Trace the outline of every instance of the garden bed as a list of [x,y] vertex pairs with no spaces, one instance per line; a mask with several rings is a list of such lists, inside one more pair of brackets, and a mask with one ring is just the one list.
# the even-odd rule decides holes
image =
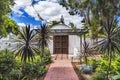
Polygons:
[[80,80],[91,80],[92,76],[91,78],[92,74],[85,74],[81,73],[79,69],[79,64],[81,63],[77,62],[72,62],[73,67],[79,79]]

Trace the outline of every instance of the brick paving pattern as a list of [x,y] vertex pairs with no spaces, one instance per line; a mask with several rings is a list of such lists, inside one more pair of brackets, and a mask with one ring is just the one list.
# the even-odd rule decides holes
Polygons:
[[54,61],[51,65],[48,71],[44,80],[79,80],[78,77],[73,68],[70,60],[68,60],[66,55],[57,55],[56,61],[55,59]]

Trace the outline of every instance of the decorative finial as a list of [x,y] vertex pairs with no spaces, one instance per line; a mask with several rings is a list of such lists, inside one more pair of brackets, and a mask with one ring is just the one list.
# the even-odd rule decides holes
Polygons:
[[64,23],[64,18],[62,14],[60,21],[63,25]]

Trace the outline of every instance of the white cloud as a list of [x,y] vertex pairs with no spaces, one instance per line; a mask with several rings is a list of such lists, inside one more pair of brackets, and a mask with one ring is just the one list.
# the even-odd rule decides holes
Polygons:
[[15,5],[11,7],[12,10],[17,13],[21,15],[22,14],[24,13],[18,9],[22,9],[20,8],[24,9],[26,6],[30,6],[32,2],[30,1],[32,0],[14,0],[15,4]]
[[25,23],[18,23],[19,26],[22,27],[26,26]]
[[[60,20],[61,16],[63,16],[66,24],[67,24],[68,26],[69,22],[73,22],[78,28],[81,26],[82,26],[81,20],[84,18],[80,17],[76,16],[78,15],[71,16],[66,9],[57,3],[55,2],[58,0],[50,0],[44,1],[40,1],[36,4],[34,6],[36,10],[35,12],[34,8],[29,4],[31,4],[31,0],[29,0],[25,1],[27,0],[21,0],[23,1],[19,0],[16,0],[16,4],[17,3],[14,7],[16,9],[14,11],[17,9],[18,12],[20,8],[23,8],[25,11],[26,12],[31,16],[35,18],[37,20],[39,20],[37,15],[36,12],[37,11],[43,19],[47,20],[48,22],[51,21],[55,20],[58,21]],[[18,3],[19,1],[22,3]],[[27,4],[27,1],[29,2]]]
[[55,2],[55,3],[59,1],[60,0],[45,0],[51,2]]
[[18,26],[22,27],[26,26],[25,23],[18,23]]
[[[83,18],[79,17],[76,15],[73,16],[69,14],[67,10],[63,7],[57,3],[55,3],[47,1],[42,1],[37,4],[35,5],[34,6],[36,10],[41,16],[42,18],[47,20],[49,23],[49,21],[53,21],[54,20],[59,21],[62,15],[63,15],[65,22],[68,26],[69,22],[72,22],[78,27],[82,26],[81,21]],[[27,6],[25,9],[25,10],[29,15],[33,17],[37,20],[38,20],[37,14],[36,13],[32,6]]]
[[27,25],[25,23],[17,23],[21,31],[22,27],[24,27]]
[[[27,25],[29,24],[21,23],[17,23],[20,28],[21,29]],[[38,29],[38,25],[34,25],[30,24],[31,30],[34,29]]]

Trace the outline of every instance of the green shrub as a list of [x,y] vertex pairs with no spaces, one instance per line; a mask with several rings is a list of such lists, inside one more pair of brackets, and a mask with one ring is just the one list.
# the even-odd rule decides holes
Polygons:
[[93,59],[89,61],[89,64],[92,65],[94,73],[99,64],[99,60],[98,60]]
[[[42,63],[43,61],[43,65],[47,65],[47,64],[51,63],[51,57],[52,59],[50,52],[50,50],[45,48],[44,51],[44,55],[41,50],[40,48],[39,51],[36,53],[40,55],[40,59]],[[42,54],[43,54],[43,55],[42,56]]]
[[96,69],[97,72],[100,72],[98,71],[102,72],[106,72],[106,71],[108,67],[108,61],[102,58],[99,59],[99,64],[97,68]]
[[114,76],[113,76],[111,80],[120,80],[120,75],[116,75]]
[[[15,61],[15,59],[13,55],[12,52],[10,52],[9,50],[6,49],[6,50],[2,50],[2,51],[0,51],[0,79],[2,79],[2,80],[9,80],[12,79],[12,80],[16,80],[16,77],[15,76],[13,76],[13,72],[16,71],[19,69],[19,64]],[[19,76],[20,74],[19,72],[16,72],[16,75]],[[17,74],[18,74],[18,75]]]
[[[120,58],[119,59],[120,56],[117,56],[116,58],[112,60],[111,64],[110,73],[112,75],[120,75],[120,60],[119,62]],[[102,57],[99,61],[99,64],[97,68],[96,67],[96,71],[99,71],[106,72],[106,71],[108,67],[108,60],[106,59],[102,59]]]
[[[46,64],[50,62],[51,58],[47,56],[51,56],[48,54],[46,54],[46,56],[41,58],[43,59],[42,60],[38,59],[34,60],[33,62],[29,62],[23,63],[21,62],[19,57],[16,57],[16,60],[13,53],[8,50],[4,50],[0,51],[0,80],[32,80],[41,76],[45,74],[46,70],[45,68]],[[37,58],[40,58],[40,56],[37,56]]]
[[[111,76],[118,75],[120,75],[120,56],[116,56],[113,60],[112,58],[111,65],[109,73],[109,75],[110,73],[109,78],[111,78]],[[102,72],[100,73],[106,73],[108,68],[108,60],[106,59],[101,58],[97,61],[100,62],[96,65],[98,65],[96,69],[96,73]],[[95,74],[96,76],[96,78],[101,76],[98,75],[100,74]],[[92,61],[91,63],[93,64]],[[95,62],[95,64],[96,64],[96,63]],[[100,79],[98,79],[98,80],[99,80]],[[101,78],[101,80],[102,80],[102,79]],[[97,79],[96,79],[96,80],[97,80]]]
[[95,77],[94,75],[92,80],[106,80],[105,77],[105,73],[103,72],[97,72],[96,74],[95,72]]
[[12,78],[12,80],[19,80],[22,75],[22,74],[20,69],[13,69],[10,73],[10,74]]
[[114,75],[120,75],[120,56],[119,56],[115,57],[116,58],[112,61],[111,68],[111,73]]
[[35,79],[35,78],[43,75],[46,71],[45,66],[41,65],[41,63],[39,62],[36,62],[32,63],[25,63],[22,68],[22,74],[24,78],[31,79]]

